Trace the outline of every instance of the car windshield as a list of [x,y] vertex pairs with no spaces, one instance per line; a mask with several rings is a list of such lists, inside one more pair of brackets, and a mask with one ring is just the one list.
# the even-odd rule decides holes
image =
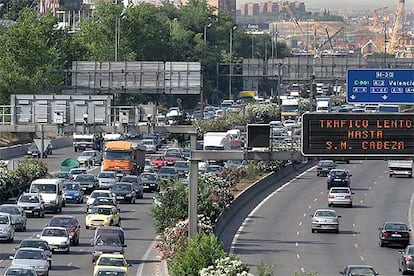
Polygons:
[[95,207],[91,209],[90,213],[95,214],[106,215],[110,215],[111,213],[111,209],[109,208]]
[[147,145],[153,145],[156,143],[152,140],[144,140],[143,139],[142,144]]
[[101,257],[98,262],[97,265],[102,266],[118,266],[122,267],[125,266],[124,260],[123,258],[107,257]]
[[123,184],[117,184],[113,186],[112,189],[114,191],[131,191],[132,189],[131,185]]
[[330,193],[349,193],[349,190],[347,189],[332,189]]
[[188,163],[186,162],[175,162],[174,166],[180,168],[188,168]]
[[331,171],[331,175],[335,177],[342,177],[346,176],[346,172],[344,171]]
[[76,181],[92,181],[94,180],[94,176],[92,175],[80,175],[76,177]]
[[63,229],[44,229],[42,233],[42,236],[51,236],[62,237],[67,236],[67,234],[65,230]]
[[52,218],[49,224],[50,226],[63,227],[72,227],[76,225],[76,222],[74,218]]
[[83,156],[93,156],[94,154],[94,152],[90,151],[85,151],[80,155]]
[[100,270],[99,272],[98,270],[97,276],[126,276],[126,273],[122,271],[116,271],[104,270]]
[[374,270],[371,268],[351,268],[349,271],[348,275],[357,276],[374,276],[375,274]]
[[93,192],[90,196],[91,198],[104,197],[108,197],[110,195],[109,192]]
[[142,180],[152,180],[152,181],[157,179],[156,175],[152,174],[142,174],[141,177]]
[[396,231],[400,230],[404,231],[408,230],[408,228],[405,224],[389,223],[385,225],[385,230],[396,230]]
[[320,164],[319,165],[322,167],[334,166],[334,163],[331,161],[322,161],[318,163]]
[[126,182],[133,183],[137,182],[137,181],[135,177],[122,177],[121,180],[121,182]]
[[39,198],[36,196],[23,195],[20,199],[19,201],[23,203],[39,203]]
[[42,254],[42,251],[34,250],[18,250],[16,254],[15,259],[45,259],[44,256],[44,254]]
[[105,197],[100,197],[95,200],[94,205],[113,205],[113,200],[111,198]]
[[5,274],[5,276],[36,276],[37,274],[35,271],[30,268],[26,268],[20,267],[18,268],[9,268]]
[[175,169],[171,167],[162,167],[161,169],[160,167],[159,173],[162,174],[175,174]]
[[100,173],[98,176],[98,178],[115,178],[115,174],[113,173]]
[[49,193],[51,194],[56,193],[57,185],[53,184],[32,184],[31,192],[40,193]]
[[152,155],[151,160],[164,160],[163,156],[153,156]]
[[70,174],[75,175],[82,174],[86,174],[86,170],[82,169],[74,169],[76,170],[72,170],[71,169]]
[[64,189],[69,190],[80,190],[80,186],[79,183],[65,183],[63,186]]
[[122,246],[121,240],[120,239],[118,235],[112,235],[110,236],[103,236],[105,237],[100,236],[97,238],[96,245],[103,246]]
[[9,224],[9,220],[7,216],[0,216],[0,224]]
[[335,217],[337,216],[335,212],[333,211],[326,210],[322,211],[317,211],[315,215],[315,217]]
[[18,208],[19,207],[11,206],[0,206],[0,212],[6,213],[10,214],[15,215],[21,214]]
[[20,243],[20,246],[18,247],[22,248],[26,247],[27,248],[39,248],[45,250],[49,250],[49,248],[47,244],[47,242],[42,241],[24,240]]

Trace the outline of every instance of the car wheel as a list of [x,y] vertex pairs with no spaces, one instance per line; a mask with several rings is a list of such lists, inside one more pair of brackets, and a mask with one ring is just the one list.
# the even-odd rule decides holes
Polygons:
[[311,229],[311,232],[314,233],[317,231],[315,229]]
[[26,224],[24,224],[23,228],[22,226],[22,231],[25,232],[26,230]]
[[42,213],[40,212],[39,211],[38,218],[41,218],[42,217]]
[[329,203],[328,202],[328,207],[331,207],[333,205]]
[[339,233],[339,229],[336,229],[335,232],[337,235]]
[[389,174],[390,179],[392,176],[392,174]]
[[352,202],[350,205],[349,203],[349,208],[352,208],[353,206]]
[[382,247],[384,247],[384,243],[381,239],[379,242],[379,246]]
[[85,229],[89,229],[90,228],[86,225],[85,224]]

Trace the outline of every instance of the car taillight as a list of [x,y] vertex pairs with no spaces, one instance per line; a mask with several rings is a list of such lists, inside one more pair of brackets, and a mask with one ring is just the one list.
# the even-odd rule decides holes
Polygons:
[[407,238],[409,238],[409,233],[404,233],[403,232],[402,237]]
[[387,232],[383,232],[382,235],[384,237],[389,237],[390,235],[391,234]]
[[414,261],[414,258],[411,256],[409,256],[405,258],[406,263],[407,262],[411,262]]
[[319,222],[318,219],[312,219],[312,222],[317,223]]
[[346,195],[345,198],[346,199],[350,199],[352,197],[350,195]]
[[335,196],[333,195],[329,195],[329,198],[335,198]]

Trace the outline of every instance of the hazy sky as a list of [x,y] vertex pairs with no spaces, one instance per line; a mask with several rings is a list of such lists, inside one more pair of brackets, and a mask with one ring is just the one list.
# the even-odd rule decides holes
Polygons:
[[[373,9],[387,6],[391,9],[396,9],[398,4],[398,0],[299,0],[300,2],[304,2],[307,9],[321,8],[336,9],[350,9],[354,10],[361,9]],[[412,8],[414,5],[414,0],[406,0],[405,5],[407,10]],[[289,0],[289,2],[293,2],[293,0]]]

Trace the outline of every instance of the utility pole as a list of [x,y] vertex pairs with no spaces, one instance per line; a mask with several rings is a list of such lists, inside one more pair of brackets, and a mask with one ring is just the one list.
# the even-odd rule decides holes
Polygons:
[[229,99],[232,99],[232,81],[233,67],[232,63],[233,55],[233,29],[234,31],[237,27],[238,26],[233,26],[230,30],[229,47],[230,45],[230,55],[229,72],[229,82],[228,86],[229,90]]

